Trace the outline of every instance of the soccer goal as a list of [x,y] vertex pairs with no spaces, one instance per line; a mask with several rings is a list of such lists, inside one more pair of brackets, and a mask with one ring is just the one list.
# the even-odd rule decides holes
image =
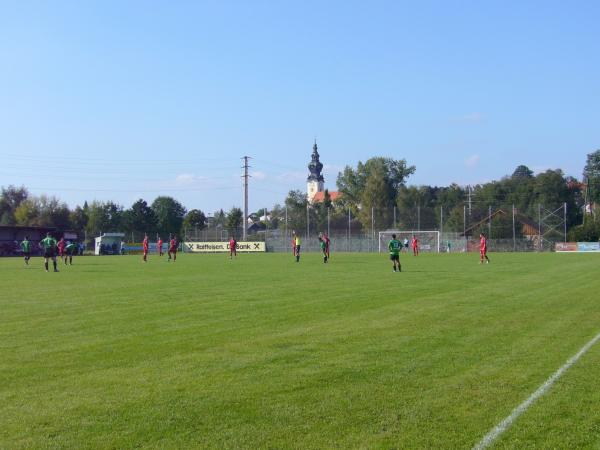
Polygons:
[[408,250],[412,251],[411,242],[414,235],[417,238],[419,243],[419,251],[424,252],[429,252],[440,253],[440,231],[415,231],[393,230],[388,230],[379,232],[379,252],[388,252],[388,244],[394,234],[396,235],[396,239],[403,243],[403,245],[406,239],[408,242]]

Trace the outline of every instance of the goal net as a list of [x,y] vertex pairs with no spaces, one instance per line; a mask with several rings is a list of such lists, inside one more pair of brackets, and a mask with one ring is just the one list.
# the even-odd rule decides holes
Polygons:
[[431,252],[440,253],[440,231],[417,231],[390,230],[379,232],[379,252],[388,252],[388,244],[394,234],[396,235],[396,239],[403,243],[403,251],[407,250],[404,245],[408,241],[408,250],[412,252],[411,242],[414,235],[418,240],[420,252]]

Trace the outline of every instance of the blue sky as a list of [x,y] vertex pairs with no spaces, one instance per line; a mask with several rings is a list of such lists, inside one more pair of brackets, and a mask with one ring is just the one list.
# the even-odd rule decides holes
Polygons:
[[333,190],[338,170],[377,155],[404,158],[418,168],[408,184],[448,185],[453,182],[463,185],[492,180],[511,173],[521,163],[537,171],[558,167],[579,178],[588,153],[600,148],[600,61],[598,57],[600,2],[534,2],[269,1],[107,2],[0,2],[0,185],[25,184],[35,194],[52,193],[73,206],[87,200],[114,200],[127,207],[140,197],[150,201],[160,194],[172,195],[187,206],[210,212],[242,205],[241,156],[250,155],[251,161],[250,210],[281,203],[290,189],[304,189],[313,139],[317,137],[328,187]]

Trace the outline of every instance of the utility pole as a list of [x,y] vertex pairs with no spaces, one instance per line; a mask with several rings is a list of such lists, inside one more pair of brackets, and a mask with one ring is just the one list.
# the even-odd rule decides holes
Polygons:
[[250,176],[248,173],[248,169],[251,167],[248,164],[249,156],[245,156],[242,158],[245,164],[241,167],[244,169],[244,176],[243,174],[244,182],[244,214],[242,226],[243,228],[243,240],[245,241],[247,237],[247,229],[248,207],[248,180]]

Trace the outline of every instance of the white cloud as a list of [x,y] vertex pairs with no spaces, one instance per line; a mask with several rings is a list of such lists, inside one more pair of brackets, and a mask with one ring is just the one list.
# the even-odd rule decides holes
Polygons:
[[481,113],[479,112],[474,112],[470,113],[464,114],[463,115],[455,117],[454,120],[458,122],[469,123],[476,123],[482,121],[483,117]]
[[308,175],[308,173],[304,171],[296,171],[292,172],[286,172],[281,174],[277,176],[278,181],[296,182],[301,181],[305,181]]
[[253,171],[250,173],[251,177],[252,177],[257,180],[263,180],[267,178],[267,174],[261,171]]
[[175,184],[179,186],[187,186],[195,184],[201,181],[207,180],[206,179],[206,178],[202,176],[198,176],[191,174],[179,174],[175,179]]
[[539,166],[534,166],[530,168],[534,173],[536,175],[537,175],[551,169],[549,166],[537,165]]
[[480,160],[480,155],[476,154],[473,155],[465,159],[464,163],[466,167],[471,168],[475,168],[478,164]]
[[337,174],[342,171],[343,171],[344,167],[336,165],[324,164],[323,169],[323,173],[325,174],[332,175],[337,177]]

